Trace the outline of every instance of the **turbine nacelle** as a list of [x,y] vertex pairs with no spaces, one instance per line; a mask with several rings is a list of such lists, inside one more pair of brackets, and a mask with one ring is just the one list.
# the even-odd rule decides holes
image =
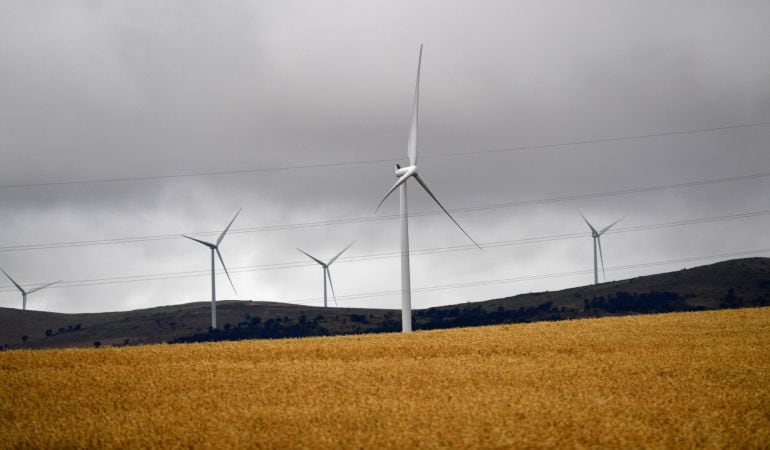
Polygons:
[[398,164],[396,164],[395,175],[398,179],[399,178],[406,175],[407,177],[410,176],[417,174],[417,167],[416,165],[412,165],[404,167],[402,167]]

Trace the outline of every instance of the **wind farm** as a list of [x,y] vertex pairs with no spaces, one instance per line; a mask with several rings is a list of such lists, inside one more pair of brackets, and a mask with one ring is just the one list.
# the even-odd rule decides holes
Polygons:
[[[249,232],[288,229],[302,229],[357,222],[363,223],[396,219],[400,222],[399,233],[400,248],[398,252],[361,255],[343,258],[343,262],[359,265],[363,262],[398,257],[400,261],[400,331],[407,333],[413,331],[415,323],[413,316],[413,297],[409,223],[409,209],[407,197],[407,187],[410,179],[414,180],[425,192],[434,205],[438,207],[438,212],[420,212],[415,215],[420,218],[431,215],[447,216],[472,245],[442,247],[417,251],[418,255],[447,252],[450,258],[458,251],[481,250],[474,258],[486,259],[484,247],[495,248],[505,246],[544,242],[581,236],[579,233],[504,241],[482,240],[484,244],[480,244],[461,226],[452,213],[438,199],[426,182],[418,168],[418,150],[420,146],[420,95],[423,53],[423,44],[419,45],[415,80],[406,149],[407,165],[395,164],[395,182],[381,198],[372,216],[361,219],[321,222],[300,223],[261,228],[246,228],[237,230],[239,235]],[[217,292],[216,287],[217,269],[216,260],[219,259],[222,273],[226,276],[234,294],[238,295],[230,272],[225,263],[219,247],[242,211],[240,207],[222,231],[181,234],[182,238],[193,241],[208,248],[210,252],[210,268],[209,272],[211,296],[210,301],[210,320],[209,331],[215,331],[220,334],[191,337],[177,333],[168,339],[227,339],[229,329],[234,325],[229,322],[225,323],[228,330],[220,330],[220,324],[217,318]],[[580,200],[584,198],[603,197],[639,192],[667,190],[707,184],[729,182],[732,178],[701,181],[700,182],[658,186],[652,186],[641,190],[633,189],[587,195],[565,196],[549,199],[488,205],[477,207],[456,209],[455,213],[460,212],[515,207],[522,205]],[[356,327],[355,330],[380,331],[392,331],[395,322],[390,318],[373,311],[379,310],[388,311],[389,304],[370,304],[362,308],[348,299],[374,298],[392,296],[396,291],[376,291],[342,295],[347,310],[365,312],[366,314],[353,314],[359,317],[379,317],[375,321],[382,324],[380,329],[376,326]],[[329,268],[354,244],[355,240],[344,248],[327,261],[321,259],[300,248],[296,249],[313,262],[321,266],[323,278],[323,297],[307,299],[298,303],[310,306],[315,302],[322,303],[324,310],[329,307],[328,290],[331,290],[335,307],[340,307]],[[616,220],[603,228],[596,227],[578,210],[581,217],[590,230],[593,244],[593,285],[599,285],[599,267],[601,263],[602,281],[607,282],[605,264],[601,237],[623,219]],[[766,211],[759,211],[750,213],[669,223],[634,226],[617,231],[624,232],[672,227],[726,220],[735,220],[747,217],[760,217],[770,213]],[[482,285],[494,285],[501,281],[508,283],[523,280],[540,278],[542,275],[535,275],[476,283],[452,284],[427,288],[421,287],[416,290],[421,293],[428,291],[451,289],[461,289],[465,286]],[[61,288],[90,284],[88,280],[46,283],[34,289],[25,290],[4,271],[3,272],[17,290],[22,293],[22,310],[26,310],[26,295],[59,283]],[[257,270],[291,269],[295,267],[301,267],[307,263],[298,261],[268,265],[248,266],[236,266],[236,273],[248,273]],[[378,213],[386,201],[397,189],[399,193],[399,212],[397,216],[386,216],[381,219]],[[21,249],[32,249],[63,246],[86,246],[112,244],[113,240],[37,245],[17,247]],[[114,240],[117,244],[170,239],[171,236],[158,235]],[[347,327],[336,325],[330,328],[315,323],[315,329],[309,335],[320,333],[337,334],[337,329],[343,330]],[[202,275],[201,271],[168,273],[171,278]],[[763,254],[762,249],[731,253],[737,256]],[[689,258],[687,261],[707,261],[720,255]],[[208,241],[191,235],[216,235],[216,240]],[[132,342],[153,342],[151,338],[134,336]],[[669,261],[663,261],[639,264],[641,266],[666,265]],[[193,335],[198,336],[203,331],[198,327],[186,330]],[[713,297],[708,304],[710,309],[716,306],[714,294],[709,294]],[[544,276],[568,277],[572,272]],[[127,278],[130,280],[143,281],[144,276]],[[120,283],[120,278],[104,279],[108,284],[113,280]],[[289,332],[304,335],[309,330]],[[257,335],[273,336],[273,332],[263,333]],[[147,276],[162,278],[165,274]],[[758,300],[751,304],[761,305],[762,301]],[[265,303],[263,299],[256,299],[259,304]],[[29,336],[25,335],[25,343],[29,341]],[[126,338],[124,342],[131,342],[132,338]],[[359,319],[363,324],[369,319]],[[392,285],[392,277],[386,286]],[[285,303],[297,303],[286,299]],[[427,325],[423,323],[418,325],[423,328]],[[265,304],[276,301],[269,299]],[[454,183],[452,187],[457,188],[458,183]],[[95,280],[101,285],[102,279]],[[763,173],[750,178],[758,176],[764,177]],[[574,305],[567,305],[567,310]],[[614,138],[607,141],[618,141]],[[460,190],[467,189],[463,185]],[[7,249],[15,250],[15,246]],[[620,270],[614,267],[610,270]]]
[[[521,279],[550,279],[552,271],[532,272],[515,257],[510,257],[496,250],[490,252],[483,249],[498,249],[522,245],[552,243],[579,237],[575,230],[564,234],[562,222],[555,220],[547,225],[552,234],[523,236],[519,232],[500,234],[488,228],[478,241],[470,235],[454,215],[474,216],[488,211],[513,212],[518,209],[531,206],[548,207],[548,214],[560,214],[571,209],[559,206],[565,202],[590,202],[597,198],[609,198],[616,207],[626,196],[688,190],[694,187],[720,187],[749,180],[765,180],[770,174],[763,172],[743,175],[575,194],[567,190],[556,196],[492,202],[480,202],[451,209],[446,208],[428,185],[418,165],[418,150],[421,146],[420,131],[420,102],[423,49],[422,43],[418,46],[417,65],[406,146],[406,165],[395,162],[395,182],[381,198],[372,215],[340,217],[327,220],[303,220],[274,225],[248,226],[237,230],[238,243],[232,244],[235,251],[245,248],[243,237],[249,237],[254,247],[265,244],[257,239],[259,234],[293,231],[295,236],[306,230],[309,236],[317,229],[330,229],[358,224],[359,228],[351,237],[359,241],[367,252],[342,260],[346,264],[356,262],[358,267],[376,261],[382,261],[374,271],[388,276],[366,277],[359,272],[373,273],[370,269],[355,269],[358,275],[345,280],[346,289],[355,288],[342,296],[346,307],[394,309],[396,277],[392,276],[393,265],[388,265],[386,261],[397,256],[400,260],[398,279],[401,315],[400,327],[403,332],[413,331],[412,311],[415,291],[412,286],[413,256],[418,255],[420,260],[431,258],[432,263],[421,267],[419,278],[441,280],[417,287],[422,307],[451,304],[433,292],[443,292],[446,286],[455,286],[453,300],[457,302],[465,299],[464,286],[485,287],[481,299],[508,294],[504,290],[486,287],[509,283]],[[167,271],[123,276],[83,277],[55,283],[42,283],[35,291],[57,283],[57,293],[66,293],[72,288],[179,279],[202,276],[210,277],[211,329],[218,329],[216,279],[218,274],[216,260],[220,261],[221,271],[227,278],[234,295],[239,298],[233,279],[220,251],[220,245],[241,212],[241,207],[222,232],[203,231],[180,235],[185,239],[192,240],[208,248],[210,252],[210,270],[204,271],[189,265],[188,259],[165,249],[153,260],[168,260],[170,267]],[[237,265],[235,273],[247,287],[241,299],[272,302],[277,301],[307,305],[321,304],[328,308],[328,288],[332,291],[335,306],[340,306],[328,268],[348,247],[326,262],[300,249],[313,262],[323,267],[323,297],[298,294],[290,269],[302,266],[305,262],[280,260],[290,247],[273,245],[277,241],[268,241],[271,261]],[[520,151],[578,147],[591,143],[597,144],[654,139],[669,136],[708,134],[716,131],[745,130],[764,125],[759,123],[722,127],[586,140],[473,152],[420,154],[420,160],[429,159],[432,165],[469,156],[476,158],[500,154],[508,156]],[[433,209],[411,212],[412,218],[422,221],[434,215],[447,216],[463,234],[465,245],[449,244],[455,235],[444,235],[445,227],[436,225],[415,231],[428,230],[432,247],[418,247],[416,252],[411,248],[407,188],[411,178],[425,191]],[[1,252],[26,252],[56,249],[106,247],[127,244],[133,245],[156,241],[164,243],[177,238],[178,234],[150,234],[123,237],[29,244],[0,247]],[[691,217],[654,223],[635,223],[619,232],[643,232],[712,223],[763,218],[770,215],[768,210],[754,210],[707,217]],[[204,176],[234,176],[240,173],[280,173],[301,170],[323,171],[354,165],[379,165],[392,159],[371,160],[278,167],[267,169],[188,174],[180,178]],[[576,285],[568,280],[577,267],[569,265],[570,258],[578,252],[541,248],[537,257],[537,265],[550,267],[555,264],[565,269],[558,285],[531,284],[540,289],[566,288]],[[454,172],[435,171],[435,176],[451,179],[451,183],[443,183],[442,188],[452,191],[455,198],[464,196],[488,175],[468,176],[468,165],[453,167]],[[603,228],[597,228],[580,212],[592,235],[594,284],[599,284],[599,263],[602,270],[602,280],[607,281],[601,237],[617,224],[618,220]],[[622,261],[621,268],[668,266],[681,259],[668,257],[663,245],[659,249],[660,257],[648,254],[644,262],[625,257]],[[375,231],[376,223],[400,220],[399,235],[388,238],[387,242],[400,241],[399,251],[394,253],[380,243],[380,231]],[[755,246],[732,251],[691,254],[684,258],[689,261],[709,261],[727,253],[738,257],[764,253],[762,249]],[[395,215],[378,214],[386,200],[399,190],[399,213]],[[473,264],[473,271],[461,270],[463,274],[474,272],[475,279],[465,279],[460,283],[449,283],[463,264]],[[363,183],[356,179],[354,191],[373,190],[377,188],[372,172]],[[504,266],[519,276],[490,279],[484,275]],[[282,272],[276,276],[253,278],[243,274],[275,270]],[[192,283],[176,284],[186,290],[185,299],[196,298],[200,291],[191,290]],[[623,270],[629,275],[646,275],[652,272],[612,267],[610,271]],[[84,180],[83,184],[118,183],[132,180]],[[23,296],[22,309],[26,309],[26,292],[9,277],[13,285]],[[217,238],[211,242],[194,236],[211,235]],[[311,188],[308,197],[314,202],[315,192]],[[260,289],[260,283],[269,285],[270,289]],[[429,255],[447,255],[439,260]],[[13,290],[10,286],[5,286],[0,292]],[[351,181],[357,172],[348,171]],[[270,296],[262,296],[259,292],[271,292]],[[144,303],[142,307],[151,307],[155,303]],[[482,250],[471,255],[464,252]],[[122,259],[122,266],[131,263]],[[190,229],[189,220],[184,226]],[[608,209],[606,214],[616,214]],[[503,164],[499,169],[508,170]]]
[[768,203],[770,120],[767,3],[723,4],[568,2],[323,2],[116,2],[104,4],[76,0],[39,7],[29,2],[7,2],[0,13],[0,272],[0,448],[765,448],[770,438],[770,343],[770,207]]

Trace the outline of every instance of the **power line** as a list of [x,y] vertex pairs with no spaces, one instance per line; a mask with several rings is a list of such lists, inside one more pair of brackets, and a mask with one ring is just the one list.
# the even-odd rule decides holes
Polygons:
[[694,134],[706,132],[710,132],[770,125],[770,122],[757,122],[749,124],[731,125],[706,128],[695,129],[643,134],[631,136],[612,137],[573,141],[564,143],[513,147],[501,149],[487,150],[472,152],[462,152],[439,155],[431,155],[425,157],[434,158],[444,158],[461,156],[499,153],[530,150],[548,149],[572,146],[625,141],[652,138]]
[[[447,284],[430,286],[412,289],[413,293],[427,292],[483,286],[498,284],[505,284],[517,282],[582,275],[593,273],[593,268],[584,270],[570,271],[545,274],[538,274],[518,277],[504,278],[474,282]],[[770,252],[770,248],[762,249],[703,256],[675,259],[627,265],[607,268],[609,272],[643,268],[665,265],[714,259],[731,258],[742,256],[761,254]],[[350,300],[389,296],[401,294],[401,290],[390,290],[337,296],[337,300]],[[306,305],[323,302],[323,298],[308,298],[310,299],[292,300],[259,299],[253,301],[266,301],[286,303],[300,305]]]
[[[532,275],[519,277],[497,279],[475,282],[461,283],[431,286],[420,288],[413,288],[411,292],[427,292],[472,287],[511,283],[525,281],[565,277],[578,275],[593,274],[593,268],[584,270]],[[606,271],[617,271],[650,267],[687,262],[726,258],[766,253],[770,252],[770,248],[766,249],[736,252],[705,256],[676,259],[627,265],[607,268]],[[401,290],[382,291],[338,296],[337,300],[363,299],[401,294]],[[275,302],[299,304],[306,304],[323,302],[322,298],[312,298],[295,301],[287,300],[269,300]],[[257,301],[269,301],[267,300],[253,300]]]
[[[681,183],[667,184],[593,193],[571,195],[467,207],[462,208],[450,209],[452,213],[490,210],[588,199],[685,188],[736,181],[743,181],[770,177],[770,171],[752,174],[729,177],[700,180]],[[74,241],[34,244],[26,244],[8,245],[0,247],[0,252],[24,251],[87,246],[135,243],[174,239],[179,239],[180,234],[159,234],[109,239]],[[383,215],[298,223],[268,226],[232,229],[229,234],[236,234],[273,231],[368,222],[384,221],[398,219],[400,215]],[[444,214],[440,211],[410,212],[410,218]],[[190,234],[202,236],[218,235],[220,231],[191,232]]]
[[[86,184],[145,181],[212,176],[232,175],[267,172],[313,169],[394,162],[394,157],[385,159],[375,159],[326,163],[280,166],[245,169],[213,171],[207,171],[172,174],[86,179],[0,185],[0,189],[16,189],[34,187],[45,187]],[[685,135],[734,129],[739,129],[770,125],[770,121],[753,123],[661,132],[626,136],[598,138],[558,143],[522,146],[488,150],[459,152],[447,154],[427,154],[420,156],[425,159],[440,158],[451,158],[463,156],[477,156],[531,150],[551,149],[590,144],[628,141],[652,138]]]
[[[63,282],[51,288],[79,287],[174,279],[197,277],[210,275],[210,270],[199,270],[148,274],[68,281]],[[770,210],[740,213],[729,215],[709,217],[619,228],[606,232],[610,234],[654,230],[664,228],[675,227],[732,220],[770,215]],[[586,236],[586,232],[535,237],[512,240],[481,243],[482,248],[492,248],[582,238]],[[314,262],[298,261],[291,262],[244,266],[230,268],[230,274],[253,272],[267,270],[287,269],[314,266]],[[385,252],[365,255],[341,257],[337,263],[369,261],[400,257],[400,252]],[[431,248],[411,251],[412,256],[471,250],[477,248],[473,245],[460,245]],[[14,286],[0,286],[0,292],[15,292]],[[219,275],[223,274],[223,270],[216,270]],[[29,283],[35,285],[38,283]]]
[[614,196],[656,191],[685,188],[734,181],[764,178],[770,176],[770,172],[764,172],[747,175],[687,182],[627,189],[600,193],[584,194],[578,194],[534,200],[529,200],[481,206],[454,209],[453,211],[458,212],[476,211],[548,203],[552,203],[602,197]]

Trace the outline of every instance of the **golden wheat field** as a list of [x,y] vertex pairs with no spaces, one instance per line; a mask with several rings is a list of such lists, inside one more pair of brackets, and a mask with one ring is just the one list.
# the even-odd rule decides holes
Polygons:
[[677,447],[766,448],[770,442],[770,308],[687,313],[459,329],[442,331],[269,341],[42,351],[11,351],[0,354],[0,445],[6,448],[224,448],[247,447],[267,448],[594,447]]

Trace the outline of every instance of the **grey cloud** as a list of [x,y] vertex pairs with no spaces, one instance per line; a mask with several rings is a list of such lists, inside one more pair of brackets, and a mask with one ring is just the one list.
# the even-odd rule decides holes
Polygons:
[[[137,176],[380,159],[404,160],[417,48],[425,43],[421,106],[421,172],[449,209],[765,172],[769,126],[477,156],[432,159],[427,156],[770,121],[770,55],[762,46],[770,40],[770,6],[765,2],[483,2],[230,2],[225,6],[208,2],[47,2],[7,1],[0,5],[0,184]],[[0,190],[0,245],[177,233],[217,229],[240,205],[246,208],[235,228],[368,216],[393,179],[392,161],[372,164],[235,175]],[[766,178],[693,188],[456,214],[477,241],[491,242],[582,231],[577,209],[605,221],[624,214],[629,226],[765,209],[768,190]],[[205,255],[179,241],[0,253],[0,264],[29,282],[43,282],[52,277],[73,280],[206,269]],[[449,252],[414,257],[415,286],[450,284],[455,280],[479,281],[589,268],[590,241],[569,240],[497,248],[483,252]],[[761,232],[768,218],[756,218],[609,236],[606,249],[612,265],[619,265],[770,247]],[[294,248],[301,244],[325,255],[356,237],[352,256],[396,251],[398,230],[394,220],[229,236],[225,256],[237,267],[301,260]],[[38,305],[60,311],[95,311],[206,299],[206,277],[50,290]],[[242,298],[302,299],[320,295],[314,267],[237,273]],[[392,259],[340,263],[334,285],[343,295],[398,288],[398,263]],[[419,306],[585,283],[590,277],[568,277],[419,294],[414,300]],[[413,218],[413,247],[436,248],[467,243],[446,217]],[[410,198],[412,211],[433,210],[430,200],[414,188]],[[396,306],[396,296],[354,301],[367,305]],[[662,266],[615,273],[626,276],[669,268]],[[15,305],[14,293],[1,292],[0,305]],[[397,200],[387,202],[383,215],[397,212]]]

